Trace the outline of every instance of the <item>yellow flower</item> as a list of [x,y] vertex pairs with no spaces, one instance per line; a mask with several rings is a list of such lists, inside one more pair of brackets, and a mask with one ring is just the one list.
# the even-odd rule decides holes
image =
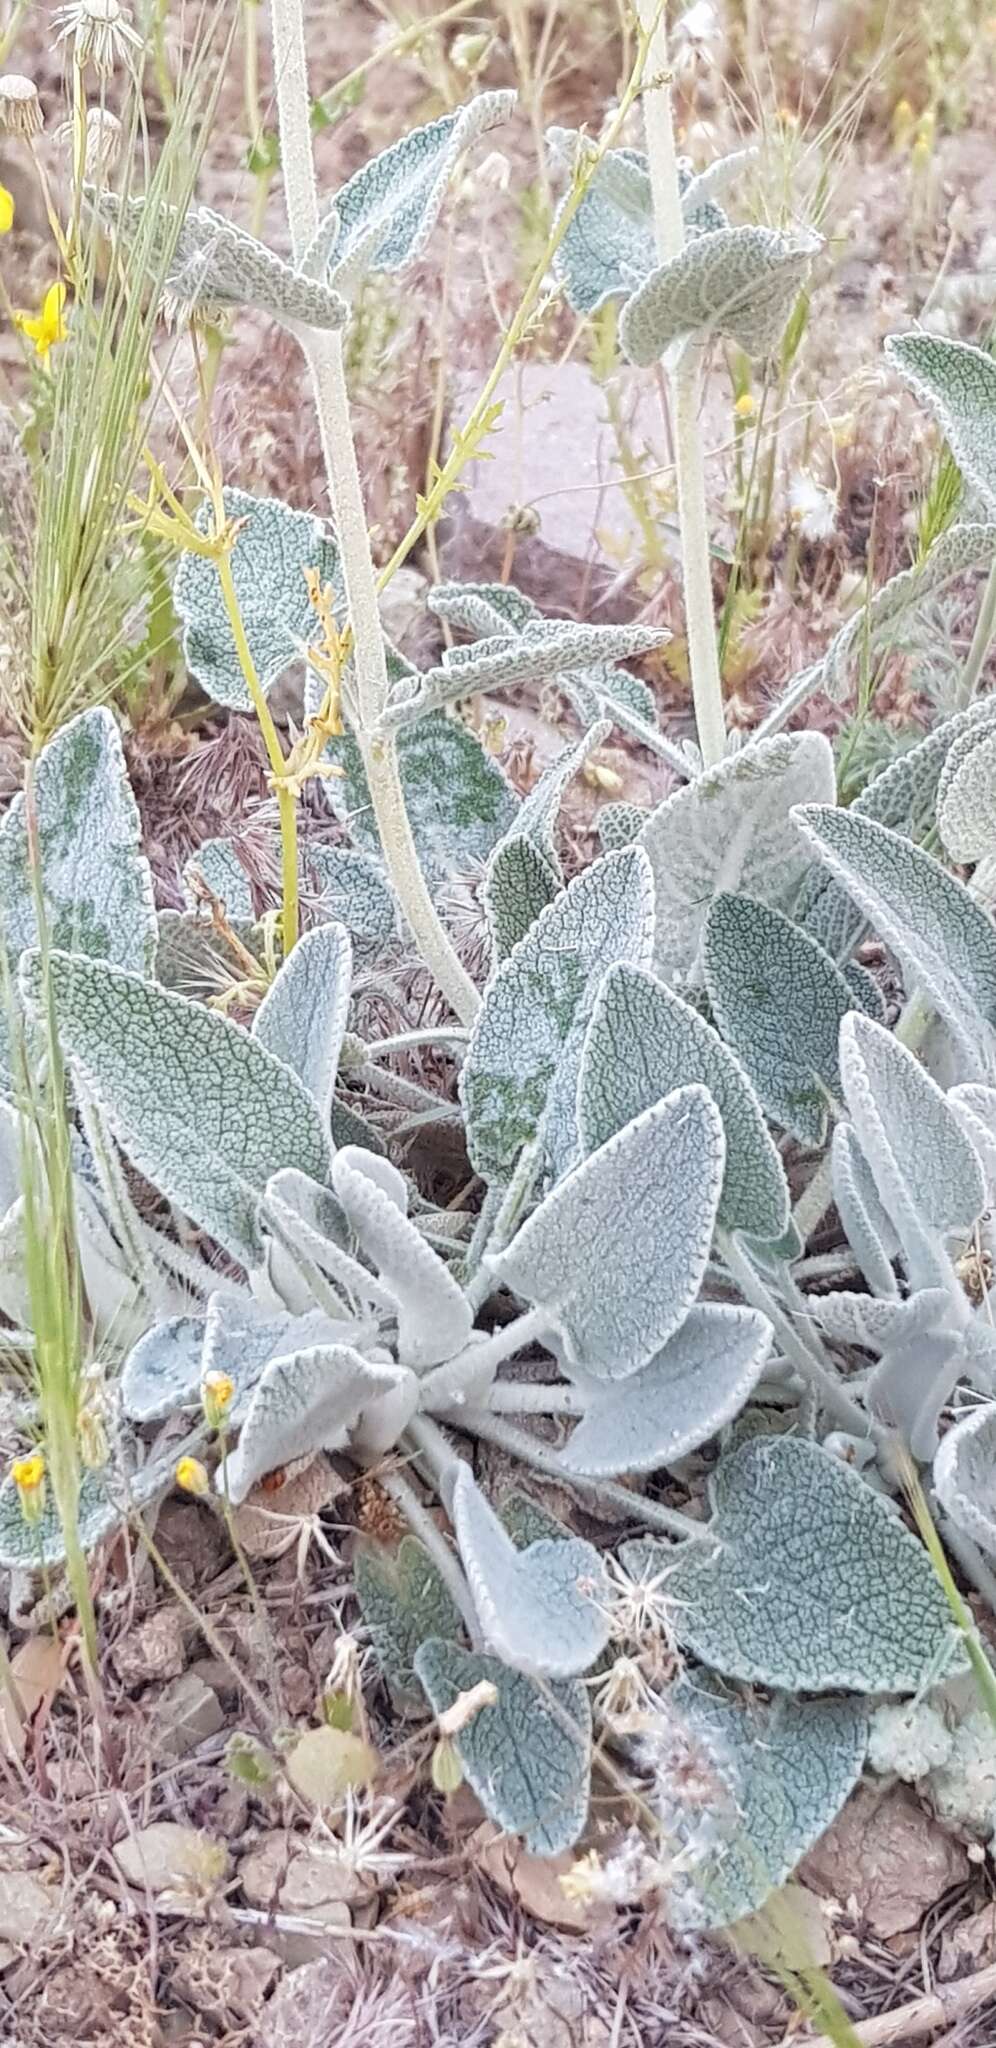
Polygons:
[[757,401],[751,393],[745,391],[736,399],[733,410],[736,418],[742,421],[748,421],[756,415],[757,409]]
[[208,1372],[204,1377],[201,1388],[203,1413],[209,1428],[217,1431],[224,1422],[232,1403],[235,1391],[234,1380],[224,1372],[214,1370]]
[[14,220],[14,201],[12,195],[4,186],[0,185],[0,234],[4,234],[10,231]]
[[22,1514],[27,1524],[34,1526],[41,1520],[45,1505],[45,1462],[41,1452],[34,1452],[14,1461],[11,1470],[11,1475],[18,1494]]
[[208,1493],[210,1484],[207,1471],[202,1463],[190,1455],[179,1458],[175,1470],[175,1479],[181,1489],[198,1497],[203,1497]]
[[59,282],[50,287],[45,295],[40,314],[35,316],[23,311],[16,312],[14,316],[16,327],[32,341],[39,358],[45,358],[52,346],[67,339],[68,331],[63,316],[66,294],[66,284]]

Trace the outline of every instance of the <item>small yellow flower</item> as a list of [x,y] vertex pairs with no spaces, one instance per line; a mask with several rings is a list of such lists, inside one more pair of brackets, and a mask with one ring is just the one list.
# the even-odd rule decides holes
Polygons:
[[235,1384],[231,1377],[224,1372],[213,1370],[204,1375],[201,1390],[203,1414],[209,1428],[216,1431],[221,1428],[231,1407],[235,1391]]
[[14,201],[10,191],[0,184],[0,235],[9,232],[12,227],[14,219]]
[[596,1849],[591,1849],[575,1860],[570,1869],[559,1876],[558,1883],[566,1898],[573,1903],[587,1905],[597,1896],[602,1873],[602,1865],[599,1853]]
[[16,327],[32,341],[38,356],[44,360],[52,346],[68,339],[68,330],[62,315],[67,295],[65,283],[59,282],[50,287],[45,295],[40,314],[36,316],[23,311],[16,312],[14,318]]
[[41,1452],[34,1452],[14,1461],[10,1472],[18,1495],[23,1518],[31,1526],[35,1526],[41,1520],[45,1505],[45,1462]]
[[757,402],[752,393],[744,392],[736,400],[733,408],[735,417],[741,421],[748,421],[754,418],[758,409]]
[[204,1466],[198,1459],[188,1455],[180,1458],[175,1469],[176,1484],[184,1491],[198,1497],[206,1496],[210,1488],[209,1476]]

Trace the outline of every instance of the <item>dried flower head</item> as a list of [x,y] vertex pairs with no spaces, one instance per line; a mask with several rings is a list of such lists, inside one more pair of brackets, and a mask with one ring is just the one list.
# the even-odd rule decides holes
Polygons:
[[127,64],[132,51],[142,49],[142,39],[132,25],[130,11],[122,6],[119,0],[70,0],[68,4],[57,10],[53,20],[59,25],[58,42],[72,38],[74,61],[82,67],[91,65],[98,77],[109,77],[118,63]]
[[24,75],[11,73],[0,76],[0,129],[10,133],[32,136],[38,133],[43,125],[43,117],[36,85],[33,80]]
[[[116,165],[121,152],[122,122],[111,110],[97,106],[90,106],[86,109],[84,175],[90,182],[98,182],[112,172]],[[66,122],[57,131],[56,139],[68,149],[72,146],[74,139],[73,123]]]
[[40,1521],[44,1512],[46,1493],[46,1472],[44,1456],[39,1452],[33,1452],[14,1461],[11,1472],[24,1520],[31,1526],[36,1526]]

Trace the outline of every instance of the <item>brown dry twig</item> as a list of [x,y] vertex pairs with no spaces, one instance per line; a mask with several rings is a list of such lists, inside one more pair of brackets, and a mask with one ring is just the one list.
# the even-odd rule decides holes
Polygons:
[[[996,1998],[996,1963],[968,1977],[925,1994],[900,2008],[854,2025],[853,2032],[863,2048],[906,2048],[906,2044],[923,2039],[943,2027],[950,2027],[975,2012],[989,1996]],[[785,2036],[778,2048],[814,2048],[821,2037],[811,2034]]]

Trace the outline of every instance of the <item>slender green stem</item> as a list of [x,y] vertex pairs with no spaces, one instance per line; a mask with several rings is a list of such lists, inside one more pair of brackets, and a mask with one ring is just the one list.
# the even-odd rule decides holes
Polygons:
[[[725,720],[712,594],[711,566],[700,421],[702,348],[694,341],[686,343],[669,371],[689,664],[699,744],[706,767],[722,759],[726,744]],[[685,240],[676,155],[664,0],[637,0],[640,19],[649,38],[650,79],[642,98],[658,259],[663,265],[681,256]]]
[[987,578],[972,640],[958,687],[957,708],[966,708],[974,699],[985,663],[996,631],[996,560],[994,560]]
[[255,711],[270,763],[278,806],[282,859],[282,927],[284,958],[288,956],[297,942],[299,930],[299,889],[296,794],[284,779],[286,765],[278,734],[257,672],[245,630],[228,553],[215,558],[223,598],[241,669]]

